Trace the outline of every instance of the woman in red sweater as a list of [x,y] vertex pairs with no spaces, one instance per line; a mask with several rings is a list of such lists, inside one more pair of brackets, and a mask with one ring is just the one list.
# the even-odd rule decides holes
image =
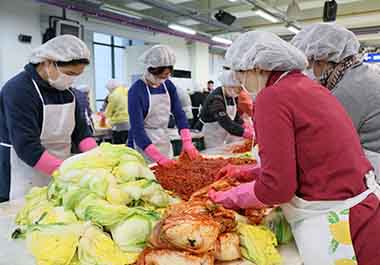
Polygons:
[[243,167],[229,167],[221,171],[221,175],[232,176],[245,183],[224,192],[210,191],[209,195],[212,200],[229,208],[257,208],[280,205],[292,227],[296,242],[305,265],[345,264],[376,265],[380,264],[380,215],[379,200],[374,193],[377,187],[371,165],[365,156],[351,119],[336,98],[330,94],[328,90],[301,73],[307,65],[307,60],[300,51],[273,34],[265,32],[249,32],[240,36],[227,51],[226,58],[242,83],[251,93],[256,94],[255,121],[256,139],[260,149],[261,168]]

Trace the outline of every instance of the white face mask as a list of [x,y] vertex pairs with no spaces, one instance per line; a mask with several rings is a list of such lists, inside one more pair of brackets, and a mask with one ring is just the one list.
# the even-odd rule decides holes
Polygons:
[[48,81],[50,85],[58,90],[63,91],[68,89],[72,86],[75,81],[77,77],[78,76],[72,76],[65,74],[60,71],[58,66],[57,66],[55,62],[55,66],[59,74],[57,79],[53,80],[50,78],[48,69],[46,69],[48,77]]

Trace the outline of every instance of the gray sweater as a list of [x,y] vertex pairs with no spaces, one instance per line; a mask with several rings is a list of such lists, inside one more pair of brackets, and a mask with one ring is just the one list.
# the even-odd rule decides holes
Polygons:
[[355,127],[360,137],[361,144],[363,148],[374,152],[380,153],[380,75],[373,70],[369,65],[363,63],[355,66],[348,70],[347,71],[342,79],[332,91],[333,95],[335,95],[343,105],[353,121]]

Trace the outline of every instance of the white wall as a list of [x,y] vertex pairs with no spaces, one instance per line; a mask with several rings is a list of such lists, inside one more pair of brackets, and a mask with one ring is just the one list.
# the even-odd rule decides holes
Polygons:
[[224,56],[220,54],[210,54],[209,57],[209,67],[210,71],[209,75],[209,79],[214,81],[215,83],[215,87],[220,86],[220,83],[218,79],[220,74],[221,74],[224,64],[225,60],[224,61]]
[[192,44],[191,51],[191,60],[192,72],[192,76],[194,80],[196,88],[196,90],[204,89],[207,85],[207,81],[209,80],[209,52],[208,45],[206,44],[196,42]]
[[[6,0],[2,0],[0,3],[0,66],[0,87],[9,79],[22,69],[25,64],[27,63],[32,49],[39,46],[41,43],[40,20],[40,9],[39,4],[29,0],[14,0],[10,1]],[[32,43],[22,43],[18,41],[18,34],[23,34],[32,36]]]
[[[48,17],[52,15],[58,16],[62,16],[62,9],[44,4],[39,4],[33,1],[27,0],[0,0],[0,41],[0,83],[6,81],[25,65],[32,49],[40,45],[42,35],[48,27]],[[146,42],[147,46],[128,47],[126,50],[126,72],[127,83],[129,83],[131,74],[143,73],[142,66],[137,63],[137,58],[142,52],[156,43],[166,44],[171,46],[175,51],[177,58],[176,69],[189,70],[193,72],[193,77],[197,83],[203,87],[209,78],[209,62],[208,45],[201,43],[191,43],[181,38],[164,34],[148,32],[91,18],[84,17],[79,13],[67,10],[67,18],[77,20],[85,27],[84,40],[90,49],[93,50],[92,39],[93,32],[99,32],[132,39],[142,40]],[[93,63],[85,71],[77,83],[85,83],[89,84],[91,88],[95,87],[94,75],[95,75]],[[32,44],[23,44],[18,42],[17,37],[20,32],[28,35],[32,35],[33,39]],[[90,96],[95,99],[94,93]]]

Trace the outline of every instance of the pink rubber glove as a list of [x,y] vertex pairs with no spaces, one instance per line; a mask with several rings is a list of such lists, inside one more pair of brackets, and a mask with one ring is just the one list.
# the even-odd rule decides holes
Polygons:
[[175,161],[168,158],[160,152],[158,148],[155,145],[151,144],[149,146],[145,148],[144,152],[153,160],[158,164],[164,167],[169,167],[175,164]]
[[263,208],[268,206],[258,200],[255,194],[254,189],[256,181],[252,181],[254,182],[245,183],[231,189],[227,191],[221,192],[217,192],[211,189],[208,194],[209,198],[215,203],[222,204],[225,208],[237,210],[238,209],[245,209],[254,208],[258,209]]
[[97,144],[94,138],[90,137],[88,137],[84,139],[79,143],[79,150],[82,152],[86,152],[92,149],[97,147]]
[[249,128],[251,128],[252,127],[250,123],[249,125],[249,122],[244,122],[242,126],[244,129]]
[[45,174],[46,175],[51,176],[55,170],[59,168],[63,161],[52,155],[47,151],[45,151],[41,156],[40,158],[34,167],[37,170]]
[[261,174],[261,170],[260,166],[256,164],[254,165],[231,165],[229,164],[221,169],[216,176],[216,180],[223,178],[232,178],[237,180],[240,182],[249,182],[254,180]]
[[247,139],[253,139],[254,135],[254,129],[252,127],[248,127],[244,129],[243,137]]
[[180,132],[181,137],[182,141],[182,152],[186,153],[189,157],[192,160],[196,159],[199,155],[199,153],[198,151],[192,143],[192,139],[191,134],[189,129],[182,129]]

